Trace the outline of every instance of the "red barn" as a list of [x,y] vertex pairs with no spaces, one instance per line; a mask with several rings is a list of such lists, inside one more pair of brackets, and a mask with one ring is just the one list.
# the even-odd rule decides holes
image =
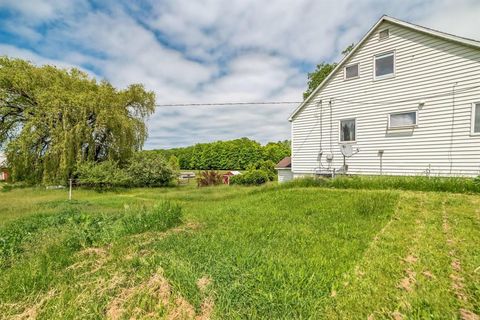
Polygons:
[[230,171],[226,173],[223,176],[223,182],[224,184],[228,184],[229,186],[230,182],[230,177],[241,174],[239,171]]

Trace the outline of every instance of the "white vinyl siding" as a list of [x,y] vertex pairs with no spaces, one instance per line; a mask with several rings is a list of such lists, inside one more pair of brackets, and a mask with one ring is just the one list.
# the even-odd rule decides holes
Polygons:
[[[357,118],[355,149],[359,148],[360,152],[347,159],[350,174],[380,175],[380,163],[379,150],[384,150],[382,159],[383,174],[400,175],[423,175],[429,168],[432,175],[449,176],[453,175],[476,176],[480,175],[480,134],[472,134],[474,127],[472,103],[480,103],[480,90],[476,87],[480,82],[480,50],[383,21],[378,30],[388,28],[390,32],[388,41],[378,41],[378,31],[372,33],[358,50],[346,61],[346,65],[360,64],[362,76],[354,81],[345,81],[342,67],[305,105],[294,117],[292,123],[292,171],[294,176],[313,174],[319,166],[318,155],[322,148],[324,165],[326,154],[333,154],[332,167],[339,169],[343,164],[343,157],[340,151],[339,120]],[[378,54],[395,51],[395,77],[385,81],[373,81],[374,67],[372,58]],[[417,118],[418,126],[400,130],[388,130],[388,118],[390,114],[414,110],[418,111]],[[455,83],[456,94],[454,100],[451,94]],[[323,111],[320,118],[320,100]],[[332,101],[330,114],[329,102]]]
[[416,126],[417,124],[417,120],[418,116],[416,111],[411,111],[413,112],[405,112],[395,113],[389,114],[389,121],[388,125],[389,129],[402,128]]

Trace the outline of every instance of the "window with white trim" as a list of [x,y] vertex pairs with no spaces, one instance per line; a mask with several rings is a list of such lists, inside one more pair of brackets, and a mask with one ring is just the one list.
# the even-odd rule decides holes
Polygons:
[[359,63],[351,65],[345,67],[345,79],[351,79],[359,77]]
[[472,118],[472,133],[476,134],[480,134],[480,103],[475,103],[474,105],[473,103]]
[[379,40],[384,40],[389,38],[389,29],[386,29],[379,31],[378,36],[379,34]]
[[417,112],[415,111],[411,111],[407,112],[402,112],[389,114],[389,128],[397,128],[408,127],[412,127],[417,125]]
[[395,72],[395,53],[393,52],[374,56],[374,75],[375,79],[387,78],[388,77],[394,76]]
[[356,119],[346,119],[340,121],[340,142],[354,142],[356,139]]

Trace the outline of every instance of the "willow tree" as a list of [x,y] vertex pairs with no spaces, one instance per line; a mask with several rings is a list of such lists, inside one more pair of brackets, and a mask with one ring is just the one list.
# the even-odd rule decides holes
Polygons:
[[142,85],[134,84],[123,90],[118,90],[106,81],[99,82],[91,78],[87,74],[76,69],[61,69],[51,66],[36,66],[24,60],[0,57],[0,149],[4,149],[14,180],[47,183],[63,182],[71,176],[77,166],[86,161],[94,161],[113,160],[122,163],[128,160],[136,150],[140,150],[147,136],[146,118],[153,113],[155,105],[155,96],[153,92],[147,92]]

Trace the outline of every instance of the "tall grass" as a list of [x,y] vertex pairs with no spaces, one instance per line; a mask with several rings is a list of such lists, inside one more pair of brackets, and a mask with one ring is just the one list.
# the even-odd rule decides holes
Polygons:
[[356,189],[379,190],[386,189],[395,190],[430,191],[441,192],[464,193],[480,193],[480,179],[475,179],[456,177],[433,177],[411,176],[339,176],[332,179],[307,177],[293,180],[282,185],[283,188],[302,187],[321,187],[345,189]]
[[19,219],[12,222],[0,229],[0,267],[7,267],[12,260],[23,252],[26,245],[36,240],[47,230],[51,230],[53,238],[59,229],[68,230],[63,236],[65,245],[72,250],[77,250],[84,247],[103,245],[124,236],[149,231],[163,231],[181,223],[182,211],[180,206],[167,202],[163,202],[150,208],[142,206],[127,208],[122,212],[114,214],[92,214],[80,211],[75,203],[64,202],[57,214],[38,214]]

